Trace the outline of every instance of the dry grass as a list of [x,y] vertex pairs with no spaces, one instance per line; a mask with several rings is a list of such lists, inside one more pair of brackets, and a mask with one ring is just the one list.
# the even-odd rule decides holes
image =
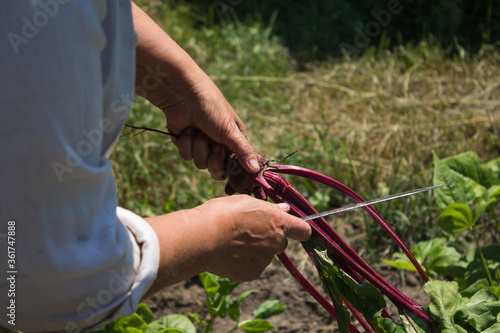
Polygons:
[[[417,58],[417,50],[407,51],[402,49],[398,52],[355,60],[347,58],[330,62],[305,73],[298,73],[286,78],[258,77],[232,77],[233,80],[258,80],[263,84],[280,85],[283,93],[289,95],[291,107],[287,110],[265,115],[257,121],[253,117],[248,124],[253,141],[271,154],[282,156],[290,151],[276,151],[273,147],[284,149],[278,142],[290,139],[307,162],[304,166],[310,166],[334,176],[341,163],[355,168],[355,174],[360,178],[367,177],[375,167],[384,175],[378,180],[391,183],[396,176],[409,178],[408,172],[425,170],[427,179],[430,175],[432,150],[442,157],[470,150],[475,151],[486,160],[498,156],[500,147],[500,79],[499,54],[494,52],[467,61],[447,59],[438,54],[428,58],[423,57]],[[332,165],[327,165],[331,158],[318,156],[317,151],[329,152],[330,148],[341,149],[340,142],[349,153]],[[392,174],[395,162],[400,163],[399,175]],[[408,66],[406,57],[412,57],[413,64]]]

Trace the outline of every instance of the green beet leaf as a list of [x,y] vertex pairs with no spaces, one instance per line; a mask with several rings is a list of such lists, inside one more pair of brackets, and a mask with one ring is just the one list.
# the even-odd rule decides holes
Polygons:
[[238,327],[246,332],[255,333],[261,332],[265,332],[269,330],[274,328],[274,327],[271,323],[264,319],[252,319],[254,320],[250,320],[244,321],[238,324]]
[[258,319],[267,319],[273,316],[283,313],[286,309],[287,308],[285,304],[278,300],[268,300],[264,302],[253,312],[255,318]]
[[189,318],[183,315],[177,314],[171,314],[163,317],[156,321],[151,323],[145,332],[146,333],[192,333],[196,333],[195,327],[189,319]]
[[[335,266],[331,260],[327,255],[326,251],[321,251],[315,250],[315,260],[317,260],[323,276],[323,280],[331,294],[338,295],[349,303],[369,320],[373,320],[380,315],[381,311],[386,307],[386,302],[381,292],[371,284],[367,283],[359,284],[346,274]],[[338,317],[339,327],[348,327],[349,321],[343,323]],[[334,300],[334,303],[338,303],[338,300]]]
[[377,325],[374,330],[378,333],[407,333],[407,331],[400,325],[396,323],[392,320],[388,318],[377,318]]
[[451,204],[442,212],[437,221],[437,223],[443,230],[452,234],[455,234],[470,228],[473,227],[474,223],[471,210],[467,205],[460,203]]
[[136,311],[137,314],[148,324],[152,322],[154,318],[154,316],[150,309],[143,303],[140,303],[137,308]]
[[247,297],[253,293],[259,292],[256,290],[247,290],[242,293],[237,297],[236,301],[230,303],[229,307],[227,311],[230,317],[233,321],[237,322],[239,321],[240,313],[240,307],[242,303]]
[[500,312],[500,302],[497,296],[492,292],[486,289],[481,289],[475,294],[471,297],[467,304],[468,308],[469,316],[475,324],[474,328],[480,332],[481,332],[495,324],[497,321],[497,317]]
[[500,158],[496,159],[488,162],[480,166],[480,174],[481,182],[485,187],[490,188],[496,185],[500,185]]
[[485,191],[485,187],[478,183],[480,176],[472,170],[479,167],[469,155],[463,156],[463,154],[442,160],[434,153],[434,172],[433,181],[434,185],[445,184],[450,184],[452,185],[437,189],[434,193],[438,207],[443,210],[449,205],[455,203],[462,203],[471,206],[475,199],[481,197]]
[[444,332],[448,333],[455,332],[467,332],[466,330],[455,323],[455,315],[459,310],[464,322],[468,310],[466,305],[458,291],[458,284],[454,282],[437,281],[431,280],[425,284],[425,291],[431,296],[431,301],[429,305],[429,309],[432,316],[438,323],[440,332]]

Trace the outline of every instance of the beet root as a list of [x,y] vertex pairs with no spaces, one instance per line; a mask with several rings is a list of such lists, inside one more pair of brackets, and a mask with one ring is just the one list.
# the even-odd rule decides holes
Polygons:
[[260,171],[253,174],[245,170],[240,164],[236,155],[233,153],[227,154],[225,163],[228,182],[226,186],[226,193],[230,195],[235,193],[248,194],[252,194],[256,188],[259,188],[259,184],[255,180],[269,165],[269,160],[265,155],[259,152],[255,152],[260,166]]

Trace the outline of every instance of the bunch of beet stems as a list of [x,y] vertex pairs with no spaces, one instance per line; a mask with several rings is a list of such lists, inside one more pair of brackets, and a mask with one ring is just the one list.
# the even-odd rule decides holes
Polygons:
[[[270,199],[277,203],[284,202],[290,205],[292,214],[298,217],[302,217],[317,213],[316,209],[288,182],[278,174],[285,174],[292,175],[316,181],[341,192],[357,202],[365,202],[363,198],[350,188],[331,178],[315,171],[300,167],[288,165],[271,165],[264,155],[260,156],[261,171],[256,174],[249,174],[241,168],[233,154],[229,159],[227,165],[228,181],[230,188],[229,193],[237,192],[247,194],[253,194],[257,198],[264,200]],[[422,307],[391,284],[357,254],[322,217],[309,221],[313,231],[312,237],[319,239],[327,250],[328,255],[336,266],[358,283],[368,282],[372,284],[386,296],[407,318],[410,324],[408,313],[411,313],[422,320],[430,327],[435,325],[433,319],[424,311]],[[336,313],[334,306],[320,294],[295,266],[285,253],[281,253],[278,257],[284,266],[303,288],[336,319]],[[375,209],[369,205],[364,208],[385,230],[393,239],[406,255],[416,268],[422,278],[426,282],[428,278],[425,272],[403,241]],[[375,332],[359,312],[344,299],[345,305],[354,315],[366,332]],[[301,243],[312,260],[313,255],[311,247],[305,242]],[[349,328],[350,332],[360,332],[351,324]],[[385,309],[381,316],[392,319]]]
[[[226,172],[228,179],[227,193],[232,194],[238,192],[244,194],[253,194],[257,198],[264,200],[270,199],[277,203],[284,202],[290,205],[292,214],[298,217],[302,217],[318,213],[316,209],[289,183],[278,174],[285,174],[292,175],[316,181],[334,189],[346,195],[356,202],[362,202],[366,201],[353,190],[341,183],[329,177],[315,171],[296,166],[286,165],[270,165],[269,161],[265,155],[258,153],[261,170],[255,174],[250,174],[241,167],[234,153],[226,155]],[[363,283],[364,279],[372,284],[388,298],[407,318],[411,325],[408,311],[419,318],[431,328],[436,325],[435,321],[425,312],[421,306],[392,285],[358,255],[322,217],[309,221],[312,228],[312,237],[320,240],[326,248],[328,255],[334,264],[358,283]],[[336,319],[335,307],[319,293],[314,287],[300,272],[284,252],[277,256],[284,266],[305,290]],[[363,207],[385,230],[398,245],[413,264],[424,281],[428,282],[428,277],[407,246],[390,226],[372,206]],[[152,131],[173,137],[178,137],[174,134],[142,126],[125,125],[133,130],[124,135],[132,137],[146,131]],[[374,330],[354,307],[344,300],[345,305],[354,315],[366,332],[374,333]],[[314,259],[311,247],[305,242],[301,242],[305,250],[320,272],[320,269]],[[348,329],[353,333],[360,333],[357,328],[350,324]],[[384,309],[381,316],[392,319]],[[138,130],[138,134],[130,134]],[[321,272],[319,276],[323,279]]]

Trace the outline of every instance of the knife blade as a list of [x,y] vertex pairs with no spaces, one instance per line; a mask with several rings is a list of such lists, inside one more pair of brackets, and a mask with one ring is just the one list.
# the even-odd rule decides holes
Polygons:
[[300,219],[307,221],[327,216],[344,212],[367,206],[373,205],[379,203],[404,197],[410,196],[416,194],[432,190],[446,186],[448,186],[451,184],[443,184],[408,191],[394,194],[387,196],[346,206],[329,210],[322,212],[306,216]]

